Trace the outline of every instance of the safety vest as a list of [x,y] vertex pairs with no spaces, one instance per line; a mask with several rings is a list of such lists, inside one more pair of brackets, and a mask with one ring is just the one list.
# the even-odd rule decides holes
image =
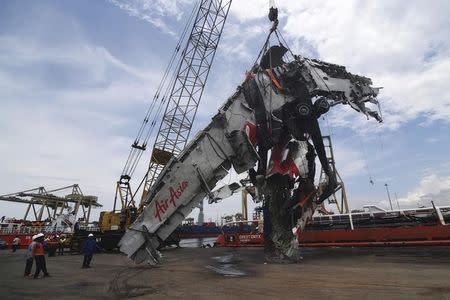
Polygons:
[[44,247],[42,243],[38,242],[36,242],[33,247],[32,252],[32,256],[44,256],[45,254]]

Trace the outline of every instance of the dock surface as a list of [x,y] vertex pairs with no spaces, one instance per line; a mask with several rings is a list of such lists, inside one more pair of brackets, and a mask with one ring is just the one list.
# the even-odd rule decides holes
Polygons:
[[47,258],[47,266],[52,278],[32,279],[22,277],[25,264],[23,249],[13,253],[7,250],[0,250],[0,299],[122,299],[126,298],[143,299],[343,299],[450,299],[450,247],[435,247],[433,248],[418,248],[304,249],[302,262],[295,264],[264,263],[263,249],[189,248],[163,250],[163,262],[156,267],[134,265],[122,254],[96,254],[93,259],[91,269],[81,269],[82,255],[66,255]]

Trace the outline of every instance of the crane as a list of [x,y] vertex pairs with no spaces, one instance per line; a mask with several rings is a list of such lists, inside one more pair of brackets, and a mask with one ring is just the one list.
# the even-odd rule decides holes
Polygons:
[[[43,215],[46,210],[48,219],[55,219],[57,215],[63,214],[64,210],[68,210],[75,216],[77,216],[80,208],[82,209],[83,219],[84,224],[88,225],[91,212],[91,208],[101,207],[102,205],[98,203],[98,198],[95,196],[87,195],[83,195],[81,189],[77,183],[72,185],[50,190],[46,190],[44,187],[40,187],[3,195],[0,195],[0,201],[6,201],[26,204],[28,205],[23,219],[27,220],[31,209],[36,221],[40,221],[43,220]],[[70,190],[70,194],[63,197],[53,194],[60,192],[67,191]],[[69,208],[69,204],[73,204],[73,208]]]
[[184,148],[188,140],[190,133],[204,89],[215,56],[232,0],[223,1],[219,0],[201,0],[191,32],[181,58],[168,100],[167,104],[152,152],[150,162],[143,189],[142,200],[144,200],[154,182],[163,168],[172,157],[178,155]]
[[[157,176],[171,157],[178,155],[187,143],[190,133],[215,55],[229,11],[232,0],[199,0],[194,6],[164,73],[161,81],[156,91],[136,137],[133,142],[126,162],[116,186],[113,210],[112,212],[104,212],[103,217],[107,223],[117,223],[120,217],[122,225],[129,225],[137,215],[136,195],[142,186],[143,188],[139,208],[144,204],[144,200]],[[151,153],[149,167],[135,192],[131,187],[130,182],[141,158],[147,147],[157,125],[159,126]]]

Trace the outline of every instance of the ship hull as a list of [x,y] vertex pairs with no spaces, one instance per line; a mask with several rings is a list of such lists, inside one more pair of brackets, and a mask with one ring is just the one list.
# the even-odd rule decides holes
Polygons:
[[7,248],[11,248],[12,246],[13,240],[15,237],[19,237],[20,241],[19,242],[19,248],[24,249],[28,247],[28,246],[32,241],[32,237],[35,233],[28,234],[24,233],[10,234],[0,233],[0,240],[2,240],[6,242],[6,246]]
[[357,228],[353,230],[349,229],[321,230],[306,230],[298,236],[299,244],[305,247],[331,247],[336,246],[340,247],[387,246],[435,246],[450,245],[450,226],[438,224],[434,225],[420,225],[410,226],[388,227]]
[[[438,224],[434,225],[419,225],[392,227],[385,227],[381,226],[365,228],[345,229],[330,229],[326,230],[312,229],[307,229],[297,236],[300,247],[383,247],[406,246],[450,246],[450,226]],[[262,233],[250,234],[241,232],[239,233],[224,233],[219,236],[216,243],[217,246],[234,247],[264,246],[264,238]]]

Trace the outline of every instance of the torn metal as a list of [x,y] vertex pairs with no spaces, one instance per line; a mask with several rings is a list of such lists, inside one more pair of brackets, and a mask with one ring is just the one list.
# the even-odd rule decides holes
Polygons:
[[[270,248],[280,255],[294,259],[297,255],[295,234],[300,234],[316,207],[332,193],[336,186],[326,157],[318,118],[336,104],[348,105],[357,111],[382,122],[380,115],[365,105],[378,104],[376,97],[380,89],[372,87],[370,78],[354,75],[346,71],[345,67],[296,56],[293,61],[285,63],[280,59],[276,67],[267,69],[256,66],[236,92],[227,100],[206,128],[199,132],[178,157],[171,158],[146,198],[143,212],[125,234],[120,242],[120,249],[137,263],[146,262],[156,264],[160,256],[157,249],[162,243],[206,196],[212,202],[236,190],[236,186],[217,192],[212,192],[219,180],[226,177],[232,165],[237,173],[249,172],[250,178],[269,213],[264,219],[272,224],[272,232],[267,234]],[[315,160],[316,154],[329,180],[321,186],[314,186]]]

